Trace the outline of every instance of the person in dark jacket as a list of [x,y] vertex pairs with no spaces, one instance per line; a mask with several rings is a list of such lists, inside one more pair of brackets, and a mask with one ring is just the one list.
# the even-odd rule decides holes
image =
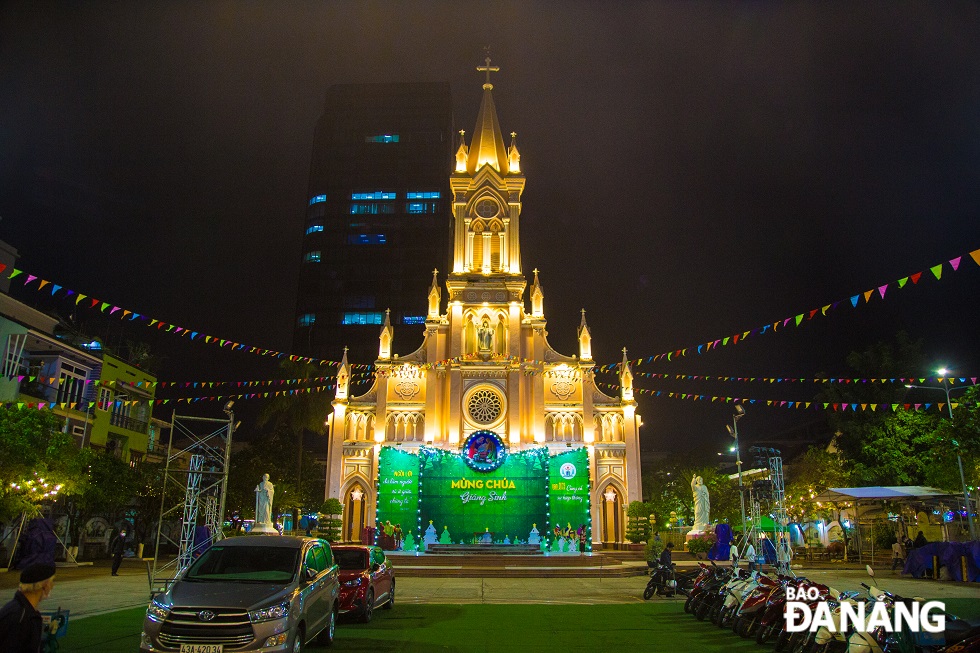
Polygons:
[[121,564],[125,546],[126,534],[127,534],[124,528],[113,540],[110,546],[110,552],[112,556],[112,576],[118,576],[118,570]]
[[56,568],[53,564],[35,564],[27,567],[21,572],[19,585],[13,599],[0,609],[0,651],[7,653],[40,653],[42,639],[42,617],[38,609],[39,603],[49,595],[53,587]]
[[927,538],[924,535],[922,530],[920,530],[917,535],[914,541],[914,548],[918,549],[926,545],[928,542]]
[[672,542],[668,542],[665,547],[659,558],[659,563],[668,567],[672,565],[672,549],[674,548],[674,544]]

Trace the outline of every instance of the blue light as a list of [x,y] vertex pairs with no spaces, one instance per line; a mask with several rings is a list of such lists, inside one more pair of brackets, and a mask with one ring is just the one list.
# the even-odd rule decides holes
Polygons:
[[421,324],[425,322],[425,316],[404,316],[402,320],[403,324]]
[[393,192],[379,191],[370,192],[352,193],[351,198],[353,200],[392,200],[397,199],[397,194]]
[[317,263],[321,262],[321,250],[315,250],[308,252],[304,255],[304,261],[310,263]]
[[317,232],[324,232],[324,225],[310,225],[306,230],[307,235]]
[[318,203],[322,203],[326,201],[326,197],[325,193],[320,195],[317,195],[310,199],[309,205],[313,205]]
[[347,241],[349,244],[362,245],[379,245],[386,244],[386,236],[383,234],[352,234],[348,236]]
[[307,313],[298,317],[297,322],[298,326],[311,326],[315,323],[316,319],[316,315],[313,313]]
[[435,191],[430,192],[409,192],[405,195],[407,199],[441,199],[441,192]]
[[381,325],[383,322],[383,313],[379,312],[345,312],[342,321],[342,325]]
[[432,202],[410,202],[406,204],[406,212],[410,214],[416,214],[435,213],[439,204]]
[[365,137],[365,142],[372,143],[395,143],[399,142],[399,134],[383,134],[381,135],[373,135]]

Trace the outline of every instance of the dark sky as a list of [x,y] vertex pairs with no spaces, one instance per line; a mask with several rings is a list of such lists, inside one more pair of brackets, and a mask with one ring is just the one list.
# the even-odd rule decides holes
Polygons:
[[[313,132],[326,89],[332,83],[450,81],[458,126],[472,131],[481,92],[478,72],[486,44],[501,71],[492,81],[502,129],[518,132],[527,184],[522,219],[523,267],[541,269],[551,344],[573,354],[580,307],[586,307],[599,362],[615,362],[625,344],[633,359],[693,345],[757,327],[881,285],[980,247],[980,5],[975,2],[445,2],[204,2],[5,2],[0,16],[0,237],[20,249],[22,267],[71,288],[195,329],[275,349],[289,350]],[[747,376],[846,375],[845,354],[903,329],[924,340],[929,363],[977,376],[980,268],[966,259],[960,272],[931,280],[788,332],[751,339],[721,352],[643,367],[639,371]],[[729,408],[668,399],[642,401],[644,448],[719,447]],[[166,346],[165,379],[264,378],[269,361],[184,343]],[[807,400],[812,392],[799,387],[639,380],[637,386],[740,397]],[[747,441],[762,441],[819,414],[757,407],[739,424]],[[412,351],[420,341],[420,329],[400,328],[395,334],[395,351]]]

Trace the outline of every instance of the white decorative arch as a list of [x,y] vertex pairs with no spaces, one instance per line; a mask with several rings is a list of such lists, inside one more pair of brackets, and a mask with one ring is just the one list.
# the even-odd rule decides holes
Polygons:
[[416,411],[409,411],[405,412],[397,412],[387,415],[386,432],[386,441],[405,442],[423,441],[424,437],[424,414]]
[[545,441],[558,442],[579,442],[583,441],[583,423],[581,415],[577,413],[561,411],[563,412],[550,412],[545,415]]
[[345,414],[345,440],[354,441],[373,441],[373,436],[375,416],[372,412],[351,410]]

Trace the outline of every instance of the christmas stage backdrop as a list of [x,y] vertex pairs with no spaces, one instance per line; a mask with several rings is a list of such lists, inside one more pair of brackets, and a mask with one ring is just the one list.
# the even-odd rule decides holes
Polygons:
[[429,544],[436,532],[440,543],[532,543],[554,550],[556,528],[566,537],[584,527],[587,543],[591,542],[589,461],[586,449],[576,448],[551,456],[544,447],[510,453],[498,435],[485,430],[469,437],[459,453],[424,446],[416,453],[389,446],[381,447],[379,462],[377,524],[399,524],[406,535],[404,548],[425,547],[427,530]]

